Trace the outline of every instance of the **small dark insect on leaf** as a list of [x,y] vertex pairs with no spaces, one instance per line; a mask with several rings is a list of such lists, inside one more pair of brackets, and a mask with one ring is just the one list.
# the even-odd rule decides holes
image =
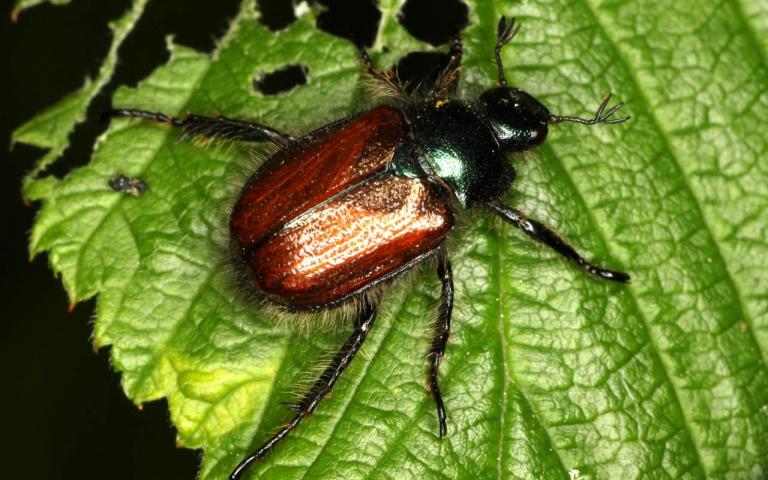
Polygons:
[[148,185],[146,181],[137,177],[129,177],[121,173],[119,173],[109,179],[108,184],[111,189],[117,192],[121,192],[132,197],[138,197],[147,191]]

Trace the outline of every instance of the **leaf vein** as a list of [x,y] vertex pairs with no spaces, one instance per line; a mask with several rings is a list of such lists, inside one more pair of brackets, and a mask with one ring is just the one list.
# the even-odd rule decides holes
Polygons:
[[[498,315],[497,330],[500,336],[501,360],[504,377],[503,386],[504,390],[502,394],[503,406],[500,422],[501,426],[500,434],[497,475],[500,480],[507,478],[502,470],[503,464],[503,444],[505,424],[505,417],[508,407],[509,389],[511,385],[512,373],[509,368],[507,356],[509,339],[507,337],[507,328],[503,301],[504,295],[503,255],[501,244],[504,239],[497,227],[494,231],[496,238],[496,254],[498,290]],[[514,381],[520,398],[523,402],[527,403],[533,414],[533,420],[539,425],[546,436],[546,442],[554,452],[561,470],[565,476],[568,472],[559,450],[555,446],[549,427],[543,422],[538,411],[529,400],[520,382]]]
[[744,12],[744,8],[742,4],[739,0],[729,0],[737,14],[738,19],[744,25],[743,29],[748,41],[754,45],[760,61],[763,67],[762,71],[764,77],[768,76],[765,72],[768,67],[768,52],[765,51],[765,46],[757,40],[759,37],[755,31],[754,25],[748,20]]

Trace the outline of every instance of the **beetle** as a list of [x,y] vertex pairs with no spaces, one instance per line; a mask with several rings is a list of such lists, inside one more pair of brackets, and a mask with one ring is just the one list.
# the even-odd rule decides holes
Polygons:
[[456,97],[463,49],[460,36],[452,37],[447,64],[430,87],[408,92],[395,72],[376,69],[364,47],[358,48],[363,68],[387,101],[367,111],[338,120],[298,138],[265,125],[218,116],[212,117],[188,114],[184,119],[136,109],[112,110],[110,114],[168,123],[183,130],[183,135],[249,142],[269,142],[278,148],[250,177],[232,208],[229,225],[232,252],[246,270],[250,287],[271,303],[292,312],[315,312],[355,304],[354,331],[298,403],[291,405],[296,415],[234,469],[229,480],[238,480],[255,460],[261,459],[316,409],[358,352],[376,321],[382,288],[427,259],[436,257],[441,290],[429,353],[428,384],[436,406],[440,438],[447,434],[446,413],[437,376],[449,337],[454,295],[453,276],[446,243],[458,215],[484,208],[599,278],[621,283],[630,282],[628,273],[606,269],[587,260],[550,228],[499,200],[515,180],[515,170],[506,155],[533,149],[543,143],[551,125],[568,121],[588,125],[624,123],[629,117],[613,118],[623,102],[608,108],[609,95],[603,99],[593,118],[555,115],[533,96],[507,84],[500,50],[519,32],[520,24],[500,18],[494,52],[499,84],[470,101]]

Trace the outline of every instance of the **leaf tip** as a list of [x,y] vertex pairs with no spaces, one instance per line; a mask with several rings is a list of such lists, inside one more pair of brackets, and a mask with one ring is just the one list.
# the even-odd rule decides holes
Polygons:
[[15,8],[10,12],[10,14],[9,16],[12,23],[17,24],[18,22],[18,18],[19,10]]
[[67,307],[67,312],[68,314],[72,314],[75,309],[76,306],[76,302],[72,301],[70,301]]

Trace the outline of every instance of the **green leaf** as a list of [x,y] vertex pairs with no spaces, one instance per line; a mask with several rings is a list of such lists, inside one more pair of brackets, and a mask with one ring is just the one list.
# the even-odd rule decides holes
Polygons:
[[[620,94],[633,121],[615,127],[556,126],[540,152],[515,159],[518,179],[506,200],[553,226],[593,259],[632,272],[633,284],[624,287],[595,280],[482,212],[471,212],[452,245],[457,291],[452,338],[440,376],[449,415],[449,436],[439,440],[434,406],[424,387],[426,341],[440,285],[429,268],[387,294],[381,317],[364,350],[314,416],[303,423],[269,459],[253,468],[249,478],[713,478],[758,479],[768,476],[768,296],[766,292],[768,264],[768,164],[761,158],[768,149],[763,120],[768,116],[765,4],[759,1],[682,0],[666,7],[649,1],[558,0],[473,2],[465,42],[462,91],[469,96],[493,85],[496,71],[491,58],[498,16],[517,16],[524,28],[504,53],[509,79],[560,113],[589,115],[606,92]],[[279,405],[325,353],[342,343],[349,326],[320,330],[310,321],[300,330],[278,325],[272,314],[253,308],[233,286],[223,256],[229,207],[252,162],[246,148],[203,148],[183,141],[167,126],[117,119],[97,143],[92,162],[58,182],[45,178],[32,182],[43,205],[31,236],[31,253],[46,252],[74,302],[98,295],[95,344],[108,345],[128,396],[137,403],[167,397],[181,446],[204,449],[201,479],[223,479],[241,458],[291,415]],[[178,114],[188,111],[254,119],[297,134],[367,104],[354,46],[316,30],[309,14],[276,35],[259,25],[254,4],[247,2],[212,56],[171,44],[172,59],[134,89],[119,90],[114,105]],[[290,63],[307,65],[309,84],[275,96],[254,93],[252,79]],[[385,17],[377,43],[393,50],[388,62],[417,45],[394,21],[398,1],[381,2]],[[112,192],[106,182],[117,170],[147,180],[150,190],[137,199]]]
[[[26,197],[33,200],[50,197],[53,193],[50,178],[38,182],[38,177],[51,164],[62,155],[69,145],[69,138],[77,125],[85,119],[87,110],[92,100],[110,80],[116,67],[118,50],[127,36],[133,29],[142,14],[148,0],[134,0],[132,6],[121,18],[110,24],[113,37],[109,50],[95,80],[87,79],[81,89],[74,92],[28,121],[13,132],[11,143],[21,142],[46,149],[47,153],[38,161],[33,169],[24,180],[23,190]],[[19,2],[13,16],[21,9],[34,5],[34,3]]]
[[50,3],[54,5],[64,5],[68,4],[71,0],[16,0],[14,7],[11,13],[11,18],[14,23],[18,20],[18,16],[21,12],[30,8],[37,5],[44,3]]

